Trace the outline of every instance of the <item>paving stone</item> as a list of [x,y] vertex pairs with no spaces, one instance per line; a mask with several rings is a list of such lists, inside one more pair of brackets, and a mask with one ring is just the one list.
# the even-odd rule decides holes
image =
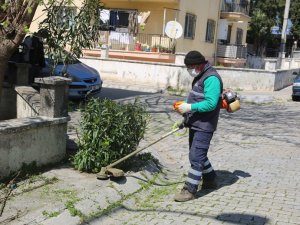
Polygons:
[[56,217],[54,217],[42,222],[41,224],[44,225],[64,224],[73,225],[78,225],[82,222],[80,222],[80,218],[77,216],[71,216],[68,210],[65,210],[65,211]]
[[[205,191],[199,191],[199,198],[189,202],[179,203],[173,201],[174,193],[182,188],[182,183],[175,184],[173,191],[166,192],[166,182],[184,181],[183,175],[189,170],[188,153],[188,135],[180,136],[172,135],[148,149],[162,164],[165,173],[147,190],[142,190],[132,196],[124,202],[119,202],[125,194],[135,193],[141,186],[141,182],[146,182],[153,177],[154,167],[143,168],[145,177],[140,173],[129,174],[124,181],[104,181],[96,180],[93,174],[80,173],[69,168],[61,168],[50,171],[46,174],[58,177],[60,189],[76,189],[80,200],[75,206],[87,214],[99,206],[104,209],[111,204],[118,203],[118,207],[114,210],[109,210],[107,215],[102,215],[87,222],[84,224],[111,224],[115,225],[122,224],[193,224],[198,225],[215,224],[279,224],[299,224],[300,198],[300,147],[300,123],[299,102],[281,101],[274,102],[278,93],[273,98],[259,97],[259,104],[249,104],[242,101],[242,108],[237,112],[231,114],[221,111],[218,129],[213,138],[209,152],[209,157],[218,175],[220,185],[217,190]],[[174,100],[182,100],[184,97],[171,96],[164,94],[145,94],[140,96],[141,101],[147,103],[148,109],[152,117],[145,138],[139,145],[144,146],[170,131],[173,123],[181,120],[181,116],[173,112],[170,108]],[[58,217],[45,220],[41,212],[33,207],[40,208],[42,203],[38,201],[37,194],[33,197],[29,205],[31,212],[19,217],[20,224],[38,224],[42,222],[49,224],[77,224],[79,217],[71,217],[65,209]],[[78,126],[80,112],[71,113],[71,125]],[[19,199],[15,197],[9,203],[7,209],[14,209],[17,213]],[[134,97],[122,98],[117,101],[128,102],[134,101]],[[137,200],[143,203],[148,203],[148,207],[143,207],[143,204],[137,204]],[[247,99],[255,98],[255,94]],[[152,195],[154,189],[157,196]],[[15,224],[10,221],[9,225]]]

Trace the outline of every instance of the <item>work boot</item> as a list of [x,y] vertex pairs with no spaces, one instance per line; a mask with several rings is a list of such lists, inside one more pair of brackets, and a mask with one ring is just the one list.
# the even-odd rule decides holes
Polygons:
[[186,187],[183,187],[181,191],[175,195],[174,200],[178,202],[183,202],[187,201],[192,200],[195,198],[195,194],[192,193],[188,191]]

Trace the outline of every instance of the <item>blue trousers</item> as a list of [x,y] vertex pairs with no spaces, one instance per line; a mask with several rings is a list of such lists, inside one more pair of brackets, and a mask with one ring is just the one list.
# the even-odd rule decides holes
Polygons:
[[209,132],[201,131],[190,129],[189,132],[189,159],[191,166],[189,170],[187,180],[186,178],[185,186],[189,192],[193,193],[197,193],[198,186],[202,178],[202,176],[204,180],[210,180],[214,179],[216,175],[214,170],[211,164],[208,159],[207,155],[211,140],[213,136],[213,132]]

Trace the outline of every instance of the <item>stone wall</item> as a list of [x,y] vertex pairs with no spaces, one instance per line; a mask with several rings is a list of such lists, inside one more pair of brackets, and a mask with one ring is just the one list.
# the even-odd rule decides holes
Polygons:
[[13,172],[17,171],[21,168],[23,163],[29,164],[35,161],[39,167],[46,164],[58,162],[64,158],[66,150],[66,134],[68,118],[31,117],[27,118],[7,120],[1,122],[0,131],[0,178],[6,177]]
[[[14,172],[20,170],[23,164],[29,164],[35,161],[38,166],[59,162],[65,156],[66,150],[66,143],[67,123],[69,119],[67,110],[68,104],[68,85],[72,80],[60,77],[50,77],[46,78],[36,78],[35,82],[40,84],[40,93],[28,86],[18,86],[10,87],[10,91],[7,95],[12,94],[16,97],[12,99],[15,109],[14,114],[17,119],[0,120],[0,179],[9,175]],[[2,112],[8,113],[8,111],[1,109]]]
[[39,115],[40,107],[40,94],[36,90],[31,87],[27,86],[17,86],[16,88],[15,86],[15,91],[17,94],[17,118],[23,118],[37,116]]
[[273,70],[280,69],[287,70],[291,69],[295,69],[300,68],[300,58],[285,58],[281,59],[281,66],[278,58],[266,58],[254,56],[247,56],[246,68],[257,69]]

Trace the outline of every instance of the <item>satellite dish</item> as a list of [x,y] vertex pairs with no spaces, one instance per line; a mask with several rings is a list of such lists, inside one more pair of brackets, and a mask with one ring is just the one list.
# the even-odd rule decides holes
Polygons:
[[179,22],[174,21],[170,21],[166,24],[165,31],[166,35],[171,38],[173,39],[177,39],[181,37],[183,32],[183,29]]

